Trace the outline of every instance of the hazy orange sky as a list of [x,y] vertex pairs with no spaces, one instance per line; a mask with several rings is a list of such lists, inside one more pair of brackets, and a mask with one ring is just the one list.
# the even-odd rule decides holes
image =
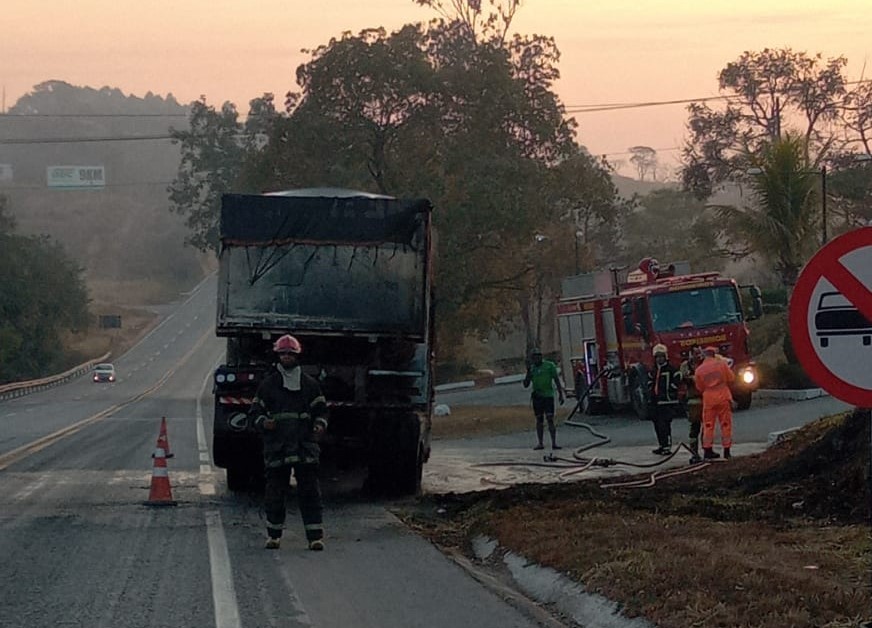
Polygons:
[[[392,30],[408,22],[427,20],[436,15],[409,0],[250,0],[246,2],[222,0],[76,0],[3,0],[0,43],[0,79],[7,108],[40,81],[56,79],[97,88],[107,85],[142,97],[148,90],[160,95],[171,93],[184,104],[204,94],[212,105],[232,100],[244,114],[249,100],[267,91],[280,95],[295,87],[294,71],[307,57],[299,50],[314,47],[344,32],[379,26]],[[865,0],[617,0],[590,2],[582,0],[525,0],[515,19],[514,32],[554,35],[561,52],[561,78],[556,88],[566,106],[682,99],[717,95],[716,73],[745,50],[780,47],[849,58],[848,78],[860,79],[869,60],[872,37],[872,2]],[[663,162],[674,160],[684,135],[685,107],[676,105],[616,112],[577,114],[580,141],[592,151],[619,161],[629,146],[641,144],[657,148]]]

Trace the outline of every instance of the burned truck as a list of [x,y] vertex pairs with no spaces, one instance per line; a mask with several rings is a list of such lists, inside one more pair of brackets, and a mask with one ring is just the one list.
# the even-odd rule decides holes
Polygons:
[[368,486],[377,493],[412,494],[420,490],[422,467],[429,457],[433,397],[433,353],[431,204],[425,199],[408,200],[347,190],[315,188],[256,195],[225,194],[221,209],[216,334],[227,339],[226,360],[214,372],[213,460],[216,465],[226,469],[229,489],[242,490],[262,476],[260,436],[248,428],[246,416],[258,385],[274,366],[272,343],[278,337],[289,332],[301,341],[303,370],[318,380],[328,402],[330,425],[322,441],[322,457],[343,466],[366,465]]

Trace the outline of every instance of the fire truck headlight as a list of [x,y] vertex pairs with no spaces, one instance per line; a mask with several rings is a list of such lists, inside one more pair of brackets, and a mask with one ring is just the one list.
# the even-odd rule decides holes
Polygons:
[[742,382],[748,385],[753,384],[756,378],[754,371],[750,369],[744,369],[740,375]]
[[223,383],[225,380],[226,379],[224,374],[217,374],[215,378],[216,382],[219,383]]

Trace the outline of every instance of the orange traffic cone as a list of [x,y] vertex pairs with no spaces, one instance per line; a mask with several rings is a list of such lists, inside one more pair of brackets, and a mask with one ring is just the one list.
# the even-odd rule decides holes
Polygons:
[[157,441],[157,448],[163,449],[165,458],[171,458],[175,455],[170,450],[167,434],[167,428],[166,417],[162,417],[162,420],[159,435]]
[[164,450],[158,446],[153,455],[154,463],[149,498],[146,505],[163,506],[177,505],[173,500]]

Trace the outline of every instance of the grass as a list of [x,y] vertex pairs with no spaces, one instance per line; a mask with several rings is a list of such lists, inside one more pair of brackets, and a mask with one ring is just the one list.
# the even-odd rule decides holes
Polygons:
[[553,485],[525,485],[476,494],[432,496],[419,501],[417,511],[404,514],[407,521],[438,544],[470,553],[471,538],[483,533],[531,561],[552,567],[582,584],[587,590],[598,592],[619,603],[627,615],[644,617],[661,627],[732,626],[771,628],[820,626],[829,628],[859,626],[872,619],[872,538],[870,534],[869,466],[870,413],[859,411],[813,422],[790,439],[762,453],[710,466],[697,473],[671,478],[646,489],[605,489],[595,481]]
[[452,406],[451,415],[433,418],[432,436],[433,440],[440,440],[482,436],[490,436],[517,432],[531,429],[536,425],[531,408],[524,406]]

